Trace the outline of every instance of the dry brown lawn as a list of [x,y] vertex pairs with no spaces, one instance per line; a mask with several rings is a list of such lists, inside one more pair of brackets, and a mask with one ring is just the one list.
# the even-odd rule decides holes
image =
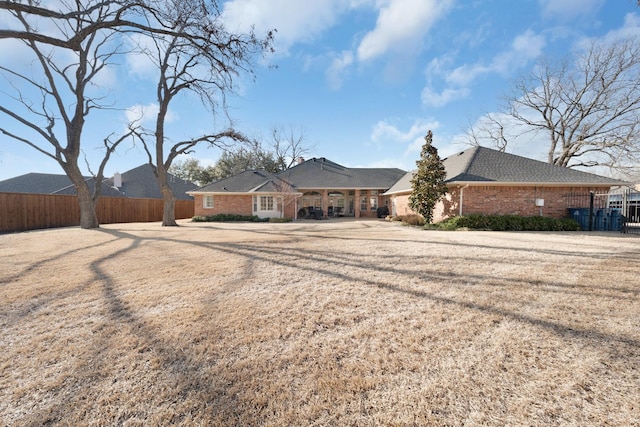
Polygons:
[[327,221],[277,224],[229,224],[181,222],[181,228],[163,228],[158,224],[115,224],[91,231],[72,228],[0,235],[0,423],[11,426],[69,425],[122,426],[189,425],[252,426],[595,425],[640,426],[640,237],[617,234],[455,232],[427,231],[382,221]]

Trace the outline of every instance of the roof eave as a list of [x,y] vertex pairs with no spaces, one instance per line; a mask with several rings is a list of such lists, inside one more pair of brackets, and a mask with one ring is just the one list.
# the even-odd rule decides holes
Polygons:
[[445,183],[449,186],[534,186],[557,187],[609,187],[625,185],[623,182],[618,183],[614,182],[607,183],[601,182],[600,183],[594,182],[521,182],[513,181],[515,182],[495,181],[454,181]]
[[185,193],[193,196],[198,195],[244,195],[267,194],[272,194],[279,195],[286,194],[300,196],[304,193],[298,192],[286,192],[270,191],[258,192],[250,190],[252,191],[242,192],[220,191],[190,191]]

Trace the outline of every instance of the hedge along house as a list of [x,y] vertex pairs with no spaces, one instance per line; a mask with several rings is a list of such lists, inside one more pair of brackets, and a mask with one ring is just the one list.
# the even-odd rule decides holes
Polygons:
[[[534,216],[539,215],[557,218],[567,217],[571,194],[594,192],[608,192],[611,188],[626,185],[626,182],[572,169],[557,166],[535,160],[482,147],[475,147],[443,159],[447,177],[446,181],[449,190],[444,200],[437,204],[434,210],[434,223],[453,216],[474,214]],[[391,215],[414,214],[409,205],[413,172],[409,172],[384,194],[391,198]]]
[[321,217],[340,216],[361,217],[376,217],[378,208],[389,204],[389,198],[383,194],[407,172],[396,168],[348,168],[323,158],[313,158],[306,161],[301,161],[290,169],[274,175],[264,171],[247,171],[209,184],[189,193],[195,197],[195,216],[204,216],[222,214],[256,215],[263,218],[272,217],[297,219],[310,216],[310,212],[319,213]]

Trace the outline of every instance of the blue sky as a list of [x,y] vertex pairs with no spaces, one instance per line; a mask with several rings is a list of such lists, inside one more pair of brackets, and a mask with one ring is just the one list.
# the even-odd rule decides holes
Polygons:
[[[634,0],[308,0],[232,0],[223,3],[223,16],[228,28],[243,31],[253,24],[259,34],[273,28],[277,29],[274,54],[256,68],[256,79],[239,79],[238,95],[230,100],[230,114],[239,130],[268,143],[270,128],[279,127],[303,131],[306,145],[313,147],[308,157],[325,157],[349,167],[397,167],[407,170],[414,168],[426,132],[431,129],[441,158],[467,148],[463,136],[467,126],[496,111],[514,79],[530,70],[541,56],[567,56],[587,39],[614,38],[622,34],[640,35],[640,9]],[[119,107],[153,111],[154,84],[148,68],[130,57],[116,69],[108,70],[102,81]],[[0,180],[30,172],[63,173],[56,162],[0,134]],[[196,99],[187,98],[173,105],[168,131],[173,138],[189,137],[227,125],[222,119],[212,120]],[[86,128],[84,145],[90,162],[94,163],[100,141],[108,134],[122,129],[127,115],[121,110],[95,116]],[[146,162],[140,147],[125,146],[110,161],[106,175],[125,171]],[[510,147],[510,152],[544,160],[545,146],[539,141],[527,140]],[[30,61],[7,42],[0,44],[0,56],[18,63]],[[202,147],[192,155],[206,165],[215,162],[220,150]],[[0,79],[0,91],[9,90],[5,81]]]

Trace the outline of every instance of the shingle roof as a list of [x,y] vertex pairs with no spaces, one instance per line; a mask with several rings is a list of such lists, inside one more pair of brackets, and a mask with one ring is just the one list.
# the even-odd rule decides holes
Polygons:
[[250,193],[263,192],[263,193],[284,191],[287,189],[295,190],[295,187],[291,187],[288,183],[275,175],[263,170],[249,170],[208,184],[190,192],[193,193]]
[[[75,187],[66,175],[37,173],[30,173],[1,181],[0,182],[0,192],[35,194],[50,194],[75,195],[76,191]],[[102,196],[107,196],[122,197],[122,194],[107,185],[103,184],[102,191]],[[84,177],[88,184],[92,192],[95,184],[92,177]]]
[[73,185],[66,175],[31,173],[20,176],[0,181],[0,192],[20,193],[41,194],[52,194],[59,190]]
[[[126,172],[122,173],[122,185],[119,189],[113,188],[113,177],[102,182],[102,196],[111,197],[154,198],[162,198],[159,186],[150,165],[145,164]],[[0,192],[40,194],[63,194],[76,195],[76,189],[66,175],[30,173],[0,182]],[[192,198],[185,192],[194,189],[198,186],[169,174],[169,182],[176,198],[187,200]],[[93,189],[93,177],[85,177],[91,189]]]
[[405,171],[395,168],[348,168],[323,158],[312,158],[277,175],[295,184],[296,188],[303,189],[326,188],[335,189],[385,189],[391,187],[398,179],[404,175]]
[[387,195],[401,193],[405,193],[412,190],[411,181],[415,172],[415,171],[405,173],[391,188],[384,193]]
[[[144,164],[121,174],[121,186],[119,190],[125,197],[138,198],[162,198],[162,194],[158,183],[152,168],[149,164]],[[171,174],[168,174],[168,181],[176,199],[183,200],[190,200],[192,197],[186,192],[196,189],[197,185],[189,181],[178,178]],[[114,180],[111,178],[104,181],[110,186],[114,186]]]
[[[474,147],[443,159],[443,163],[447,174],[446,182],[450,184],[457,183],[515,184],[579,185],[600,186],[618,186],[627,184],[622,181],[577,170],[553,165],[544,162],[483,147]],[[411,172],[402,177],[386,194],[410,191],[411,186],[410,182],[413,172]]]
[[442,160],[448,175],[447,182],[466,182],[489,181],[507,183],[547,183],[609,185],[619,185],[624,184],[622,181],[564,167],[557,166],[536,160],[483,147],[475,147]]

